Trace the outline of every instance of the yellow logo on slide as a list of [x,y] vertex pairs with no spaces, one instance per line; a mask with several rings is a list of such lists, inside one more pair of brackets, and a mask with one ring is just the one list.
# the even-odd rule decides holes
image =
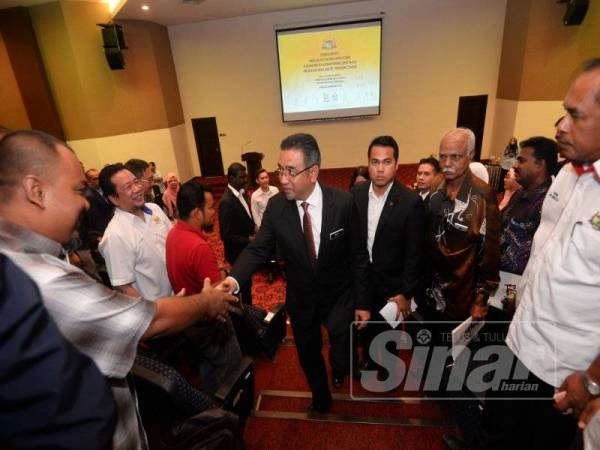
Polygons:
[[329,50],[337,48],[335,40],[331,39],[326,39],[328,40],[324,40],[321,49],[324,50]]

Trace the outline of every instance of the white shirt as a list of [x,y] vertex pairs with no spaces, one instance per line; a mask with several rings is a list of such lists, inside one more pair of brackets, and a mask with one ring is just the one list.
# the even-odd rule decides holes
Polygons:
[[522,297],[510,327],[506,343],[528,369],[548,384],[559,387],[568,375],[575,371],[585,370],[600,353],[600,181],[596,180],[593,173],[586,173],[578,177],[572,165],[568,163],[559,173],[549,190],[542,207],[541,223],[534,237],[530,259],[521,280]]
[[297,205],[300,217],[300,223],[303,231],[304,230],[303,226],[304,210],[301,205],[305,201],[309,204],[308,211],[311,219],[312,231],[315,247],[315,253],[318,258],[320,243],[320,236],[322,221],[323,195],[322,190],[318,182],[316,183],[313,191],[309,197],[305,200],[297,200]]
[[257,229],[260,228],[262,217],[266,208],[268,202],[271,197],[275,195],[279,192],[278,188],[269,185],[267,191],[263,191],[260,187],[255,191],[253,193],[251,197],[251,205],[252,215],[254,219]]
[[384,194],[380,197],[374,193],[372,181],[369,186],[368,199],[368,238],[367,243],[370,262],[372,262],[372,249],[377,228],[380,217],[393,183],[390,183]]
[[119,286],[133,283],[133,287],[145,298],[151,300],[166,296],[172,295],[172,289],[167,275],[165,249],[166,238],[172,226],[171,222],[157,204],[147,203],[144,208],[144,221],[135,215],[116,208],[114,215],[107,228],[99,245],[99,249],[106,262],[106,268],[113,286]]
[[234,188],[229,184],[228,183],[228,187],[230,190],[238,199],[250,217],[252,217],[249,207],[245,200],[244,196],[242,194],[244,193],[244,189],[240,189],[240,191],[239,191]]

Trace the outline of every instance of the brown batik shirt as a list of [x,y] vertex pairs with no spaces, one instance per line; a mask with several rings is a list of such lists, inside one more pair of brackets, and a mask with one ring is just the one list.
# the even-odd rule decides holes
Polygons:
[[495,196],[489,185],[473,175],[469,169],[455,199],[448,198],[446,191],[446,183],[442,182],[438,189],[432,193],[427,203],[428,223],[428,240],[431,259],[429,279],[425,291],[425,299],[428,304],[453,319],[462,320],[468,317],[478,289],[484,289],[493,294],[498,285],[500,258],[499,246],[500,218]]

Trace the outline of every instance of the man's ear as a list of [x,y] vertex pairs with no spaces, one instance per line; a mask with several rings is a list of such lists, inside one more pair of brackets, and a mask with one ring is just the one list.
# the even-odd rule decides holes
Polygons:
[[108,198],[114,207],[117,207],[118,205],[118,198],[117,196],[109,195]]
[[42,209],[45,209],[45,189],[44,182],[36,175],[31,174],[25,176],[22,182],[22,184],[27,201],[37,206]]
[[197,207],[198,208],[194,208],[190,213],[190,216],[196,221],[199,223],[202,223],[203,219],[203,213],[202,209]]
[[310,176],[311,182],[315,183],[318,179],[319,171],[320,169],[318,165],[314,165],[310,170]]

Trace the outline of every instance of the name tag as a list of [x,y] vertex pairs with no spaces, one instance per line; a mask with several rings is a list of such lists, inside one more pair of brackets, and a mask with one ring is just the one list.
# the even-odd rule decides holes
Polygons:
[[344,229],[342,228],[330,233],[330,240],[336,239],[342,237],[344,234]]

